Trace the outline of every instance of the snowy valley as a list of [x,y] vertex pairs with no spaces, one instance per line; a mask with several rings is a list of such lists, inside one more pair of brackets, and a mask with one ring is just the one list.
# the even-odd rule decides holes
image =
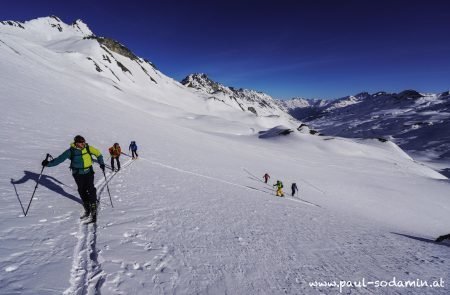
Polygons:
[[[450,242],[434,243],[435,238],[450,231],[450,184],[447,177],[414,160],[392,141],[383,142],[376,139],[352,139],[336,136],[349,136],[337,122],[348,108],[364,104],[356,102],[344,108],[336,106],[336,121],[326,121],[326,117],[314,118],[311,126],[319,126],[326,136],[319,136],[297,130],[301,122],[285,112],[287,108],[263,93],[226,87],[202,75],[191,75],[181,83],[165,75],[150,62],[138,57],[117,41],[96,36],[82,20],[67,24],[57,17],[46,17],[24,22],[0,21],[0,96],[3,113],[1,117],[0,192],[3,202],[0,213],[0,294],[339,294],[449,294]],[[108,148],[117,141],[125,151],[132,139],[139,145],[139,159],[121,156],[123,168],[118,172],[107,171],[107,185],[98,165],[93,166],[100,208],[97,224],[80,224],[82,207],[67,161],[57,167],[45,168],[28,213],[24,214],[42,167],[41,162],[48,152],[55,157],[67,149],[76,134],[81,134],[108,159]],[[422,114],[443,130],[449,119],[438,119],[432,109],[440,101],[448,103],[448,95],[401,100],[400,105],[430,102]],[[440,286],[375,286],[374,281],[438,281]],[[284,182],[285,197],[276,197],[273,186],[277,179]],[[338,286],[342,282],[373,282],[367,286]],[[289,187],[296,182],[300,193],[291,197]],[[272,176],[267,184],[263,181],[264,172]],[[316,282],[328,282],[331,286],[319,286]],[[380,137],[384,134],[371,133],[371,137]],[[411,126],[418,122],[407,119]],[[374,117],[373,111],[363,115]],[[114,206],[110,204],[108,189]]]

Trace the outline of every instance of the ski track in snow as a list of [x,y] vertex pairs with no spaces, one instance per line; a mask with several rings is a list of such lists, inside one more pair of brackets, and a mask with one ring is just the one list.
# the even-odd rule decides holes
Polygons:
[[[393,279],[385,275],[390,273],[402,279],[413,279],[426,274],[421,273],[421,268],[434,269],[430,274],[435,274],[444,268],[448,256],[437,255],[440,246],[427,243],[411,243],[411,237],[402,234],[388,233],[386,229],[374,227],[361,220],[361,225],[351,220],[342,220],[342,216],[326,211],[327,218],[322,217],[324,211],[297,206],[278,207],[279,202],[289,198],[264,199],[272,205],[255,208],[254,212],[234,210],[231,217],[218,210],[217,198],[203,207],[170,207],[174,200],[169,197],[176,194],[183,185],[185,170],[161,164],[175,173],[166,174],[153,171],[150,183],[159,183],[169,193],[159,196],[153,195],[151,212],[134,208],[133,212],[123,211],[125,218],[117,218],[106,226],[104,234],[118,234],[117,229],[122,229],[120,242],[102,241],[103,247],[109,252],[105,256],[105,266],[108,271],[102,290],[109,294],[339,294],[338,288],[310,287],[306,284],[317,280],[330,282],[338,279],[355,280]],[[269,232],[259,226],[258,215],[275,210],[284,210],[283,218],[273,220],[273,227]],[[379,294],[384,291],[394,294],[406,294],[404,289],[378,289],[368,288],[343,288],[343,294]],[[444,294],[445,290],[439,289],[408,289],[407,295],[423,291],[427,294]],[[208,215],[204,210],[208,207],[218,215]],[[220,231],[215,230],[217,219],[222,225]],[[173,178],[174,185],[169,185],[166,177]],[[203,215],[205,220],[197,220],[196,215]],[[194,178],[202,175],[188,171]],[[366,265],[371,265],[370,270],[361,270]],[[342,229],[338,231],[327,230],[335,227]],[[273,261],[281,261],[282,266],[276,265]],[[407,254],[398,257],[399,250]],[[132,195],[138,195],[143,193],[136,191]],[[188,284],[189,290],[181,289]],[[280,234],[271,235],[272,230]],[[153,161],[145,160],[153,166]],[[186,177],[185,182],[193,181]],[[241,225],[247,229],[242,232]],[[130,195],[128,201],[133,202]],[[188,200],[195,204],[196,200]],[[211,180],[215,177],[205,177]],[[370,238],[370,244],[365,243]]]
[[[230,185],[239,187],[250,190],[255,190],[267,193],[269,193],[260,189],[235,183],[227,181],[217,178],[182,169],[168,165],[158,162],[149,160],[144,158],[141,158],[146,161],[147,161],[152,164],[160,166],[165,168],[174,170],[179,172],[193,175],[211,180],[212,180],[224,183]],[[290,201],[302,203],[311,206],[320,207],[320,206],[311,202],[297,198],[292,198],[286,197],[286,199]],[[244,168],[242,169],[248,173],[250,172]]]
[[21,55],[20,52],[19,52],[10,46],[6,43],[4,41],[0,40],[1,44],[2,43],[14,52],[19,55]]
[[[74,251],[74,258],[71,271],[70,286],[64,293],[68,295],[77,294],[75,295],[94,294],[99,294],[101,286],[105,279],[106,273],[102,270],[101,265],[98,261],[98,255],[99,251],[96,249],[97,231],[97,223],[89,224],[80,220],[79,231],[77,235],[78,241]],[[117,172],[111,172],[106,177],[106,181],[104,177],[96,183],[95,186],[98,192],[98,200],[100,202],[102,193],[109,182],[113,179]],[[133,160],[129,160],[122,165],[121,171],[122,171],[134,162]],[[100,213],[100,206],[102,203],[99,203],[98,214]]]
[[[271,186],[260,179],[258,178],[253,174],[245,168],[241,168],[251,176],[249,178],[255,181],[263,183],[263,184],[267,186],[260,189],[256,188],[247,186],[247,188],[249,188],[274,195],[275,194],[275,190]],[[321,206],[306,200],[304,200],[298,197],[299,196],[295,197],[294,196],[290,197],[285,194],[286,199],[291,201],[303,203],[308,205],[317,207],[322,208]],[[316,188],[315,186],[311,185],[311,186],[324,194],[326,194],[324,192]]]

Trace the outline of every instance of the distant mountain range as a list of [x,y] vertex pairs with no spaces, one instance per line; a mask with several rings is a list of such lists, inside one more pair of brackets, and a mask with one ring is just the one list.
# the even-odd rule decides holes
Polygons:
[[433,160],[450,160],[450,96],[449,91],[437,94],[428,94],[420,93],[414,90],[408,90],[398,93],[379,92],[372,94],[365,92],[332,100],[295,98],[288,100],[278,100],[264,93],[251,90],[228,87],[212,80],[205,74],[191,74],[181,81],[183,85],[194,88],[209,95],[210,98],[244,111],[250,111],[259,115],[269,115],[279,116],[283,111],[324,135],[356,138],[376,138],[393,141],[406,150],[414,155]]
[[412,90],[407,90],[400,93],[394,93],[378,92],[373,94],[363,93],[352,96],[348,96],[334,100],[313,100],[303,99],[281,100],[277,101],[280,107],[297,119],[326,135],[356,138],[369,138],[374,137],[387,139],[393,141],[407,151],[435,160],[450,160],[450,96],[449,91],[437,94],[425,94]]

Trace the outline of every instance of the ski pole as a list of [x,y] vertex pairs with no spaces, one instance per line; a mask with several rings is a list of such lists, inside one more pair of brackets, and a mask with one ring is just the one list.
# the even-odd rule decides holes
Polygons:
[[104,175],[107,188],[107,189],[109,196],[111,204],[112,208],[113,206],[112,199],[111,197],[109,188],[108,183],[105,172],[103,169],[103,173]]
[[[42,166],[42,168],[39,176],[37,180],[36,185],[32,194],[32,196],[29,203],[24,215],[26,216],[30,207],[32,201],[35,193],[39,184],[39,181],[43,173],[45,166]],[[45,160],[49,161],[47,160],[50,158],[54,159],[53,158],[50,154],[47,154]]]

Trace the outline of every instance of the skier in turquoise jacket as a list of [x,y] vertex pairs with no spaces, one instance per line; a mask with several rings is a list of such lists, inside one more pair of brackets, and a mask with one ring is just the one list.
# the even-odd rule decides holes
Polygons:
[[68,159],[71,159],[70,167],[74,178],[78,188],[78,192],[82,200],[85,211],[83,215],[79,218],[83,219],[91,216],[91,222],[96,222],[97,212],[97,200],[96,189],[94,183],[94,171],[92,165],[92,154],[96,157],[101,169],[104,171],[105,167],[102,154],[99,150],[92,146],[89,146],[81,135],[76,135],[69,148],[56,158],[50,161],[46,160],[42,161],[42,166],[53,167],[58,165]]

